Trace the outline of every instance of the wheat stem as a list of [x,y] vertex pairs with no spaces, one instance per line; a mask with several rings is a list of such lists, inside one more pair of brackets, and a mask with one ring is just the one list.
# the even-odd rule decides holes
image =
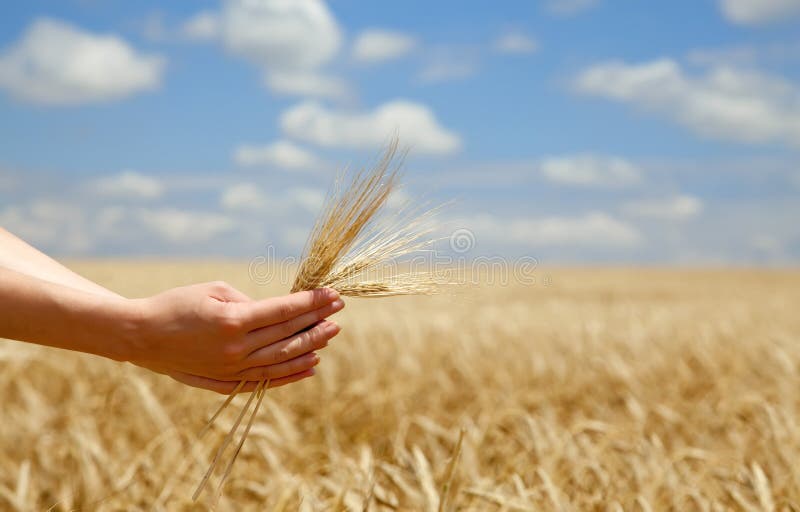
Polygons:
[[447,503],[452,485],[456,469],[460,456],[462,448],[463,440],[465,433],[465,429],[461,428],[455,451],[447,470],[447,476],[441,492],[441,498],[438,510],[438,512],[445,512],[447,509]]
[[208,421],[201,431],[198,433],[197,440],[201,440],[208,431],[213,424],[217,417],[224,411],[234,398],[241,390],[241,388],[245,385],[246,381],[239,381],[239,383],[217,410]]
[[192,497],[193,500],[196,500],[202,491],[225,449],[231,441],[243,418],[255,396],[255,392],[251,394],[235,422],[218,449],[212,462]]
[[236,460],[247,438],[252,425],[260,407],[270,381],[268,380],[261,380],[256,388],[254,394],[258,395],[258,399],[249,419],[242,436],[234,453],[229,461],[223,474],[217,489],[214,502],[216,503],[221,495],[223,487]]

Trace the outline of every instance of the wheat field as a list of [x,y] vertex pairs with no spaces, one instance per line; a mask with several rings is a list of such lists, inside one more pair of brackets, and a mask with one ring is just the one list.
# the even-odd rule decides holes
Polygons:
[[[270,392],[216,509],[229,511],[252,510],[613,510],[800,510],[800,271],[782,270],[542,269],[536,285],[474,285],[444,296],[350,301],[337,319],[343,331],[323,352],[316,377]],[[194,504],[189,497],[236,412],[229,409],[203,443],[195,443],[196,434],[223,397],[193,389],[127,364],[0,340],[0,393],[3,398],[0,434],[0,510],[208,510],[210,501],[206,493]],[[247,262],[95,262],[71,262],[70,267],[126,296],[143,296],[177,285],[222,278],[255,298],[286,292],[286,285],[259,286],[249,278]]]

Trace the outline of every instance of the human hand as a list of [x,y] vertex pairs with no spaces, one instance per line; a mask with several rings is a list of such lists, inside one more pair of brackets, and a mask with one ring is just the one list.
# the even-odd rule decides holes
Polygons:
[[255,388],[257,381],[270,379],[270,387],[281,386],[313,375],[319,358],[314,351],[323,348],[340,331],[337,324],[323,319],[343,309],[344,303],[333,289],[320,289],[255,301],[223,282],[213,282],[172,289],[149,298],[135,300],[137,312],[129,362],[168,375],[185,384],[227,394],[231,393],[241,380],[248,381],[241,391],[249,391]]

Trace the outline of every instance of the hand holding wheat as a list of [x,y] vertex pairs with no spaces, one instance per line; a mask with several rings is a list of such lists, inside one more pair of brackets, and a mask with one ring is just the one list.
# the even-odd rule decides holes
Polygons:
[[339,331],[338,325],[324,319],[345,307],[337,292],[331,289],[318,289],[255,302],[226,283],[215,282],[172,289],[153,297],[136,301],[139,312],[130,362],[170,376],[186,384],[226,394],[233,392],[239,382],[246,381],[239,391],[253,391],[259,381],[268,379],[272,388],[312,376],[313,368],[320,360],[314,352],[326,346]]
[[[330,192],[309,238],[291,291],[298,293],[323,287],[334,289],[341,295],[360,297],[382,297],[386,296],[434,293],[439,282],[434,273],[417,268],[405,273],[398,273],[394,264],[398,259],[426,248],[432,242],[426,238],[433,232],[427,227],[428,213],[398,212],[389,220],[384,209],[391,195],[400,185],[399,167],[396,163],[397,141],[389,145],[380,162],[372,168],[349,176],[341,174]],[[193,495],[194,500],[201,493],[252,404],[256,400],[239,441],[226,466],[216,492],[217,499],[245,441],[262,402],[264,390],[272,385],[270,377],[263,377],[256,383],[242,380],[209,421],[201,434],[205,433],[230,402],[235,393],[255,388],[230,430],[217,450],[211,464]]]

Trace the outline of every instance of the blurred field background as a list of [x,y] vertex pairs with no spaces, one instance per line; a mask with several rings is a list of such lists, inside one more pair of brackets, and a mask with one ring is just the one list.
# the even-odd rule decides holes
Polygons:
[[[800,315],[800,272],[771,270],[545,269],[549,284],[469,287],[449,296],[350,301],[338,319],[344,330],[322,354],[316,377],[269,393],[217,510],[798,510],[800,506]],[[0,341],[0,390],[4,401],[0,438],[0,510],[207,510],[208,493],[193,505],[189,497],[210,460],[211,452],[235,419],[232,409],[218,422],[213,435],[197,446],[195,436],[222,398],[124,364],[14,342]],[[144,296],[172,286],[223,278],[255,298],[286,292],[280,285],[258,286],[249,279],[247,263],[216,263],[87,261],[69,266],[126,296]],[[451,464],[462,429],[464,439],[456,465]]]

